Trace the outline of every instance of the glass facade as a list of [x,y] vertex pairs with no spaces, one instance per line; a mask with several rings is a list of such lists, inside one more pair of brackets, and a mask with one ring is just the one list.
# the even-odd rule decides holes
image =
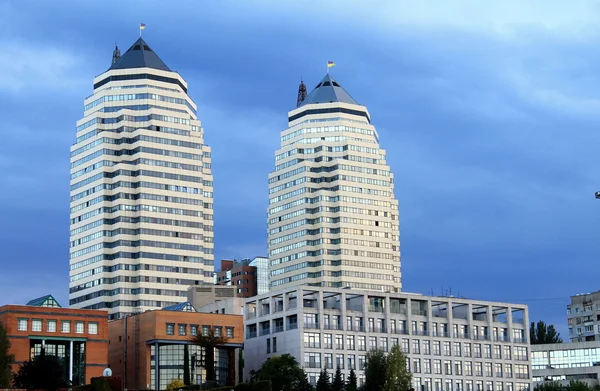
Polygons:
[[[575,343],[565,344],[564,349],[552,349],[532,351],[532,362],[533,380],[537,382],[547,381],[551,380],[555,381],[566,380],[598,379],[600,372],[600,343],[596,342],[581,343]],[[564,369],[583,368],[589,368],[594,366],[597,370],[592,373],[588,370],[584,370],[579,373],[575,370],[564,371]]]
[[250,266],[256,267],[256,277],[257,293],[258,295],[267,293],[269,290],[269,283],[270,285],[269,276],[269,265],[268,258],[264,257],[256,257],[250,262]]
[[[183,380],[184,376],[184,356],[185,348],[183,344],[156,344],[150,346],[151,352],[151,359],[150,366],[151,380],[150,389],[156,389],[156,351],[158,346],[159,390],[165,390],[168,384],[174,380],[179,379]],[[188,345],[188,357],[190,365],[190,379],[193,384],[201,384],[206,382],[206,372],[202,365],[203,348],[195,345]],[[229,357],[227,349],[215,349],[215,357],[216,379],[220,384],[227,384],[229,371]]]
[[[40,357],[43,347],[45,357],[56,359],[61,365],[63,372],[63,379],[68,381],[69,377],[70,353],[70,341],[66,340],[65,341],[47,340],[44,341],[33,338],[30,342],[30,359],[35,359]],[[72,382],[73,386],[85,385],[85,342],[81,341],[73,341],[73,377]]]

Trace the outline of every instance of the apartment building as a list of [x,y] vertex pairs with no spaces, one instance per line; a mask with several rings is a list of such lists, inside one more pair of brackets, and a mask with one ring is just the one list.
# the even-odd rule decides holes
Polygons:
[[334,288],[306,287],[292,287],[246,299],[244,311],[245,341],[245,376],[259,367],[265,360],[278,354],[290,353],[301,363],[312,383],[316,383],[321,368],[325,367],[332,373],[338,366],[346,377],[351,369],[355,369],[360,384],[364,383],[363,368],[367,351],[378,347],[386,351],[398,344],[409,358],[415,388],[426,391],[521,391],[529,389],[531,381],[528,309],[526,305],[470,300],[462,298],[426,296],[401,292],[392,293]]
[[600,341],[600,291],[581,294],[571,296],[571,302],[567,307],[567,312],[569,332],[569,338],[571,342]]

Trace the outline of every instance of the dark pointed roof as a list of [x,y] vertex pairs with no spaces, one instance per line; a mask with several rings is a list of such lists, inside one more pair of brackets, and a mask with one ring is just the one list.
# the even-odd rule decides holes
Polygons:
[[184,303],[180,303],[172,305],[162,308],[163,311],[168,311],[189,312],[197,312],[197,310],[188,302],[182,302]]
[[140,37],[131,47],[112,64],[109,70],[116,69],[140,68],[145,67],[167,71],[171,71],[169,68],[148,45],[144,40]]
[[299,107],[309,104],[340,102],[358,105],[360,104],[354,100],[328,73],[321,81],[299,105]]

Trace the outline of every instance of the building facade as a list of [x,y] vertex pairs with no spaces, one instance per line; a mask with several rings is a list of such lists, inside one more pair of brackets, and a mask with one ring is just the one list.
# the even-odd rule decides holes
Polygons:
[[190,338],[200,333],[207,335],[212,330],[216,336],[223,335],[228,339],[225,344],[215,349],[215,365],[217,381],[224,385],[236,385],[240,368],[239,351],[243,345],[243,317],[239,315],[231,315],[199,313],[192,305],[186,302],[161,309],[134,315],[109,323],[108,332],[110,342],[109,349],[109,360],[114,376],[122,376],[126,389],[141,389],[166,390],[168,384],[177,379],[183,380],[186,361],[189,366],[188,370],[192,384],[201,384],[206,382],[206,372],[203,360],[205,348],[191,343]]
[[408,356],[415,389],[426,391],[519,391],[529,389],[531,384],[528,307],[523,305],[471,300],[447,297],[429,297],[416,294],[371,292],[358,290],[293,287],[246,299],[244,312],[245,338],[244,350],[245,362],[245,377],[269,358],[282,353],[291,353],[307,372],[310,381],[315,384],[322,367],[327,368],[331,374],[339,366],[346,377],[351,369],[355,370],[360,384],[364,383],[364,367],[366,352],[377,347],[386,351],[398,344]]
[[299,106],[288,114],[288,128],[281,132],[281,147],[276,152],[275,169],[269,176],[268,241],[271,285],[273,289],[298,285],[377,290],[382,291],[399,291],[401,287],[398,203],[394,196],[393,176],[386,161],[386,152],[379,145],[379,137],[366,107],[358,103],[328,74],[304,100],[299,99]]
[[87,310],[62,308],[52,296],[48,295],[31,301],[25,305],[6,305],[0,307],[0,322],[5,325],[11,346],[10,353],[15,354],[15,360],[12,364],[12,370],[16,373],[20,365],[27,361],[40,356],[43,349],[45,357],[55,357],[61,364],[64,369],[63,378],[67,381],[71,381],[74,386],[89,384],[92,377],[102,376],[103,370],[108,367],[108,347],[107,312],[100,310]]
[[233,286],[207,285],[201,286],[193,286],[188,289],[188,301],[198,312],[209,313],[228,314],[243,315],[244,299],[237,295],[237,288]]
[[269,273],[268,258],[259,256],[252,259],[244,259],[240,261],[234,260],[221,260],[221,271],[215,272],[214,283],[218,285],[231,285],[236,287],[238,297],[251,297],[260,294],[268,293],[269,287]]
[[116,49],[110,69],[95,78],[93,94],[84,100],[84,117],[77,122],[77,139],[71,150],[70,229],[70,305],[75,308],[108,309],[111,320],[124,315],[158,308],[185,301],[187,287],[196,283],[211,282],[214,270],[213,215],[213,180],[211,168],[211,149],[205,144],[203,130],[196,114],[196,105],[189,96],[185,80],[165,64],[141,37],[121,56]]
[[571,302],[567,307],[567,312],[569,332],[569,338],[571,342],[600,341],[600,291],[590,293],[571,296]]
[[532,352],[532,373],[534,386],[547,382],[559,382],[567,386],[572,381],[579,381],[588,383],[591,387],[600,385],[599,381],[600,369],[600,341],[587,341],[585,342],[562,343],[552,344],[537,344],[531,346]]

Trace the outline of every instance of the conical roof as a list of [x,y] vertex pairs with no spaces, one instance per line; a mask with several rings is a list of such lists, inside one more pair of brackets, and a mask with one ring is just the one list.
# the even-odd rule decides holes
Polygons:
[[167,71],[171,71],[169,68],[148,45],[141,37],[117,60],[116,60],[108,70],[117,69],[139,68],[146,67]]
[[360,104],[354,100],[328,73],[321,81],[301,103],[298,107],[300,107],[309,104],[340,102],[358,105]]

